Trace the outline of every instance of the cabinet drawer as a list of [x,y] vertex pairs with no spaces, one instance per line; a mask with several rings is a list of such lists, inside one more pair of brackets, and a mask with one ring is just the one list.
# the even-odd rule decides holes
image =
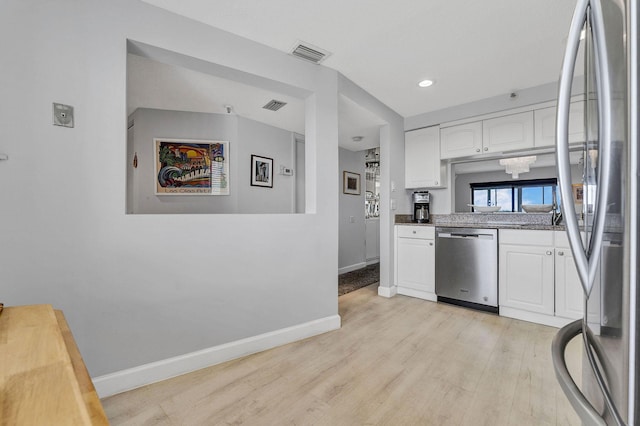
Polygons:
[[538,230],[521,230],[501,229],[499,232],[499,244],[531,245],[536,246],[545,246],[552,247],[554,244],[554,231]]
[[[570,245],[566,231],[554,231],[555,245],[556,247],[561,248],[569,249]],[[580,233],[582,239],[584,244],[585,235],[584,231]]]
[[407,238],[430,239],[435,239],[435,228],[432,226],[397,226],[397,236],[400,238]]

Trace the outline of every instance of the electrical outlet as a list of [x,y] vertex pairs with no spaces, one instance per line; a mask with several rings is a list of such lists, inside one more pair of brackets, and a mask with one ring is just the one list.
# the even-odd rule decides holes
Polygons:
[[53,125],[74,128],[74,111],[72,106],[55,103],[53,103]]

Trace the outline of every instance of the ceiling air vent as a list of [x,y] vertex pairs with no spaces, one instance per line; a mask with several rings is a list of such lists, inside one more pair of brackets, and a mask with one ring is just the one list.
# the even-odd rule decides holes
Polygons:
[[265,109],[273,111],[277,111],[283,107],[288,103],[281,101],[279,101],[274,99],[270,101],[265,105],[262,107]]
[[318,64],[331,54],[324,50],[306,43],[298,41],[294,46],[291,52],[292,55],[305,60]]

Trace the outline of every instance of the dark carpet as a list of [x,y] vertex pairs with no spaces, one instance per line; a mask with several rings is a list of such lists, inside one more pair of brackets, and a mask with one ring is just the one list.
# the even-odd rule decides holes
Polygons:
[[338,295],[340,296],[361,288],[375,283],[379,281],[380,274],[379,269],[379,262],[360,269],[339,275],[339,290]]

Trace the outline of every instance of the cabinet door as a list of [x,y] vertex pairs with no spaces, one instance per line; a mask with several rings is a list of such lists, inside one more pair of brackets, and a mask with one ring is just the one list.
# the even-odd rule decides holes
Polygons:
[[434,240],[429,240],[413,238],[397,238],[397,286],[406,288],[434,293],[435,291],[435,249]]
[[509,115],[483,121],[483,153],[488,153],[503,152],[521,149],[532,148],[534,144],[533,111]]
[[[556,107],[550,107],[534,111],[535,130],[534,147],[540,147],[555,146]],[[584,104],[581,100],[580,102],[572,102],[570,106],[569,125],[569,143],[580,143],[584,142]]]
[[499,251],[499,305],[538,313],[554,315],[554,248],[552,247],[500,244]]
[[476,155],[482,153],[482,121],[469,123],[440,129],[440,155],[442,159],[455,158]]
[[566,318],[579,319],[583,317],[584,307],[583,309],[584,297],[580,281],[570,248],[556,248],[555,253],[555,315]]
[[445,186],[443,179],[443,169],[440,159],[440,130],[438,125],[432,127],[410,131],[405,133],[405,188],[426,188],[441,187]]

